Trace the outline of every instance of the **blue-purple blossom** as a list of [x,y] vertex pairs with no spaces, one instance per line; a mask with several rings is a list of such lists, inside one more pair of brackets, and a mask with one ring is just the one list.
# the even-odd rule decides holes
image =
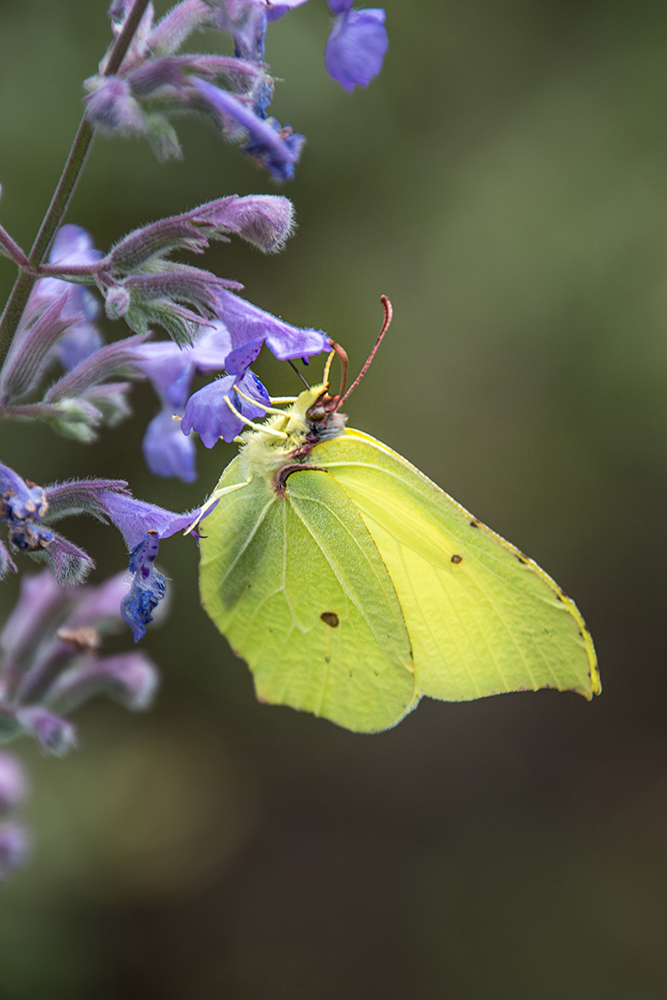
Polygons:
[[343,11],[337,19],[325,49],[325,62],[328,73],[350,92],[354,90],[355,85],[366,86],[381,70],[384,56],[388,46],[388,37],[384,24],[386,12],[382,9],[372,9],[356,10],[347,9],[348,4],[329,0],[331,8]]
[[[273,82],[264,63],[267,5],[263,0],[212,0],[207,5],[198,0],[185,0],[153,27],[151,5],[147,11],[117,74],[104,76],[105,60],[100,67],[100,74],[86,81],[87,118],[97,127],[108,132],[145,134],[159,159],[182,155],[178,139],[170,119],[174,114],[191,113],[203,114],[216,125],[224,138],[247,140],[244,151],[279,179],[291,178],[303,138],[266,116],[273,94]],[[235,57],[200,54],[176,56],[176,52],[192,30],[209,26],[228,31],[234,39]],[[112,6],[112,18],[117,32],[129,12],[129,6],[120,0]]]
[[145,634],[145,626],[153,620],[152,613],[166,593],[166,584],[163,575],[156,569],[154,564],[159,548],[159,540],[157,531],[150,529],[143,538],[130,552],[129,571],[133,576],[132,586],[121,605],[121,615],[130,628],[135,642],[139,641]]
[[[45,421],[60,434],[84,442],[95,440],[100,425],[113,426],[130,413],[126,397],[132,384],[126,380],[142,378],[141,372],[134,364],[133,346],[136,342],[130,339],[105,346],[94,322],[100,305],[84,284],[91,282],[103,255],[92,246],[89,235],[78,226],[65,226],[57,232],[50,262],[39,270],[48,275],[36,281],[0,375],[0,412],[16,419],[37,419]],[[44,392],[44,383],[56,358],[67,371]],[[39,400],[38,390],[44,395]]]
[[[144,455],[151,472],[165,476],[175,475],[189,483],[195,478],[193,445],[190,430],[199,433],[206,447],[211,447],[221,438],[230,442],[240,431],[244,423],[233,412],[225,401],[225,395],[246,419],[263,418],[270,399],[263,385],[249,369],[265,343],[278,359],[304,358],[329,349],[329,340],[322,331],[294,327],[224,289],[218,293],[218,311],[224,321],[214,321],[193,346],[182,349],[171,343],[153,343],[138,347],[141,367],[153,384],[162,404],[162,410],[150,424],[143,443]],[[194,373],[224,371],[228,374],[195,393],[186,406]],[[254,406],[235,391],[234,386],[263,406]],[[185,418],[180,423],[173,416]],[[185,447],[177,442],[179,436]]]
[[243,136],[246,140],[242,150],[261,166],[265,166],[276,180],[292,180],[305,138],[288,125],[282,126],[273,118],[260,117],[253,108],[254,101],[229,93],[203,80],[193,78],[193,86],[198,92],[203,103],[217,115],[224,131]]
[[[381,8],[352,10],[353,0],[328,0],[329,9],[337,16],[325,49],[325,65],[330,75],[349,91],[353,91],[355,85],[365,86],[380,72],[388,44],[388,36],[384,27],[385,11]],[[268,20],[276,20],[293,8],[302,4],[307,0],[284,0],[274,3],[268,0]]]
[[[234,294],[225,290],[219,290],[217,296],[219,307],[219,317],[229,331],[233,350],[237,350],[246,346],[249,342],[261,339],[279,360],[285,360],[311,356],[330,349],[329,340],[326,334],[318,330],[307,328],[298,328],[265,311]],[[227,370],[232,371],[227,363]]]
[[168,478],[176,477],[187,483],[195,482],[197,478],[195,445],[191,437],[184,436],[177,420],[169,408],[165,408],[149,422],[142,443],[142,452],[147,465],[153,474]]
[[[205,447],[212,448],[221,438],[229,443],[240,433],[248,419],[263,418],[270,403],[269,397],[264,386],[250,370],[240,375],[228,375],[210,383],[191,396],[186,406],[181,426],[183,433],[188,434],[192,429],[198,433]],[[229,402],[246,420],[241,419],[230,407]],[[239,395],[234,389],[240,389],[244,396]],[[260,405],[254,405],[250,400],[256,400]]]
[[149,468],[154,474],[166,477],[178,477],[187,483],[196,480],[195,449],[192,438],[184,436],[175,417],[182,417],[196,366],[195,357],[196,349],[186,347],[182,349],[169,341],[144,345],[140,350],[142,368],[152,383],[162,405],[161,411],[149,424],[142,443],[143,454]]
[[187,528],[199,517],[201,509],[179,514],[167,510],[156,505],[137,500],[117,492],[111,492],[101,497],[109,517],[123,534],[130,553],[129,572],[133,575],[129,592],[122,602],[121,612],[123,619],[131,628],[134,640],[138,641],[145,633],[145,627],[152,619],[152,612],[165,594],[166,588],[164,578],[154,565],[158,551],[159,541]]

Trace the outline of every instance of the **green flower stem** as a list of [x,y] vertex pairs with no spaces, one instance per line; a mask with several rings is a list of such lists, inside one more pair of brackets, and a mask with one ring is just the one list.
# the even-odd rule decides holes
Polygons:
[[[59,182],[28,257],[28,269],[20,271],[0,320],[0,373],[8,353],[31,291],[38,278],[38,274],[34,273],[42,263],[55,233],[62,222],[82,171],[94,134],[94,129],[84,116],[80,124]],[[106,76],[114,75],[118,70],[148,5],[149,0],[136,0],[112,49],[104,72]]]

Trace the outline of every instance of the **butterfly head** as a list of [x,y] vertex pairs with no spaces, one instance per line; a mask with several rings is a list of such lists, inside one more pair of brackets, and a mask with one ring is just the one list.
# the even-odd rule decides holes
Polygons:
[[290,421],[287,429],[288,433],[304,429],[311,440],[320,440],[341,434],[344,430],[345,418],[337,412],[338,402],[338,397],[332,397],[329,392],[329,382],[323,382],[303,391],[298,397],[289,415]]

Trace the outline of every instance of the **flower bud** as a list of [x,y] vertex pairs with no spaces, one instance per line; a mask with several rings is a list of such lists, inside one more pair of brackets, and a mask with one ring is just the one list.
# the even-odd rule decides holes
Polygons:
[[105,302],[105,311],[109,319],[113,320],[117,320],[123,317],[127,312],[130,306],[131,300],[130,292],[126,288],[117,285],[109,289],[106,295]]

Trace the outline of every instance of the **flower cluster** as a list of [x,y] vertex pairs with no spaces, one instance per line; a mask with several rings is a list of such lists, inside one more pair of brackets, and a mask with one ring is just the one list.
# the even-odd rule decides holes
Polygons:
[[56,580],[72,584],[82,581],[94,565],[90,555],[50,527],[53,522],[69,516],[87,513],[105,522],[110,518],[106,497],[116,493],[128,495],[125,482],[109,480],[83,480],[54,484],[44,488],[22,478],[6,465],[0,463],[0,522],[7,525],[7,546],[0,541],[0,578],[10,570],[16,571],[13,555],[22,552],[49,563]]
[[[288,127],[283,129],[275,119],[267,119],[267,110],[274,86],[263,62],[265,19],[258,19],[254,27],[253,44],[237,45],[236,56],[201,54],[176,55],[193,30],[206,28],[229,29],[245,41],[242,29],[235,33],[236,18],[230,19],[227,3],[220,8],[198,0],[184,0],[154,26],[153,6],[149,4],[118,74],[105,76],[107,55],[100,65],[100,73],[86,81],[88,118],[95,126],[107,132],[145,134],[159,160],[181,156],[181,148],[171,118],[176,114],[190,113],[205,116],[225,139],[249,142],[248,152],[266,165],[277,180],[288,179],[293,176],[303,140]],[[117,0],[110,9],[114,32],[119,35],[132,7],[131,0]],[[242,17],[244,25],[251,19]]]
[[[118,74],[105,75],[108,54],[100,65],[100,72],[85,82],[88,119],[98,128],[109,133],[138,133],[146,136],[159,160],[183,155],[171,118],[182,113],[196,114],[209,120],[224,139],[242,143],[242,151],[279,181],[292,179],[305,138],[267,114],[273,95],[273,80],[264,61],[267,22],[278,18],[306,0],[273,3],[269,0],[183,0],[155,25],[153,6],[149,4]],[[326,47],[325,62],[329,73],[349,91],[357,84],[366,86],[379,71],[388,44],[382,9],[352,10],[351,0],[328,0],[331,11],[338,15]],[[193,31],[209,28],[226,31],[233,36],[235,55],[176,54]],[[116,35],[121,31],[131,9],[131,0],[115,0],[109,12]]]
[[0,883],[6,880],[11,871],[22,866],[27,859],[29,851],[29,839],[25,827],[14,819],[14,814],[25,798],[27,791],[27,782],[23,767],[14,755],[2,751],[0,755]]
[[89,554],[50,528],[51,522],[65,517],[87,513],[106,523],[112,522],[121,532],[131,552],[127,592],[119,604],[119,613],[132,630],[135,641],[143,636],[146,624],[152,620],[151,613],[165,594],[165,581],[153,565],[157,553],[159,541],[187,528],[202,516],[202,508],[179,514],[132,497],[125,482],[108,480],[79,480],[42,487],[23,479],[10,468],[0,463],[0,522],[8,525],[7,546],[0,541],[0,578],[11,570],[18,571],[12,555],[23,552],[50,565],[56,584],[79,584],[95,565]]
[[[293,207],[287,198],[275,195],[232,196],[215,200],[190,211],[137,229],[122,239],[105,255],[94,248],[90,236],[80,226],[66,225],[57,233],[51,256],[31,294],[0,379],[0,416],[46,420],[58,432],[85,442],[94,440],[101,424],[113,426],[131,413],[126,397],[133,381],[150,377],[162,402],[162,412],[149,428],[144,447],[149,467],[159,475],[178,475],[187,482],[195,479],[193,446],[172,423],[172,415],[183,416],[193,373],[227,371],[244,384],[244,390],[262,401],[269,398],[247,369],[264,342],[279,359],[306,357],[329,348],[323,332],[291,326],[234,294],[243,286],[199,268],[165,259],[179,249],[201,254],[213,240],[226,241],[234,234],[267,254],[279,251],[293,230]],[[139,335],[106,345],[95,322],[101,309],[96,298],[86,285],[96,286],[104,298],[107,317],[123,320]],[[67,370],[37,401],[34,397],[57,361]],[[145,343],[150,324],[160,324],[176,343]],[[231,441],[241,425],[231,434],[231,412],[225,407],[222,436]],[[245,402],[240,405],[247,417],[259,414]]]
[[121,602],[127,596],[130,585],[127,574],[122,573],[97,586],[73,587],[60,585],[47,568],[38,575],[23,576],[18,602],[0,634],[0,742],[7,742],[22,733],[36,738],[43,752],[61,755],[76,744],[76,730],[66,716],[85,701],[100,694],[110,696],[132,711],[149,708],[157,687],[158,677],[156,669],[148,657],[138,652],[100,656],[103,633],[117,630],[121,617]]

